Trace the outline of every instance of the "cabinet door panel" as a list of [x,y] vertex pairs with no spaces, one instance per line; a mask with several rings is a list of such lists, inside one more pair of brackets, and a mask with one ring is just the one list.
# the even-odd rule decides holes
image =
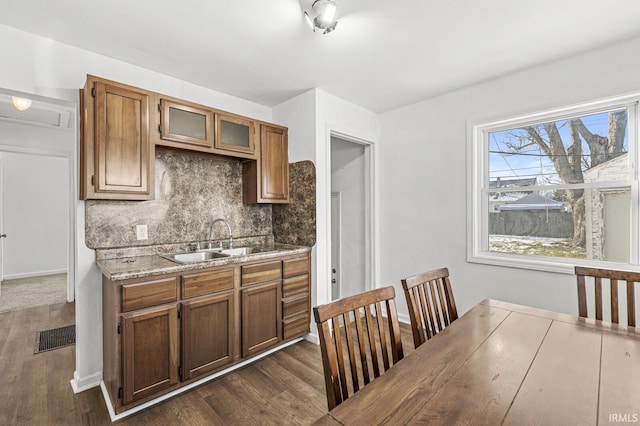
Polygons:
[[220,113],[216,113],[216,130],[215,147],[219,150],[247,154],[242,157],[249,158],[255,158],[256,153],[255,134],[256,125],[254,121],[243,117]]
[[213,112],[205,109],[188,106],[162,99],[161,104],[161,139],[212,148],[213,144]]
[[103,83],[95,82],[96,93],[95,108],[96,170],[94,187],[96,192],[114,192],[150,194],[150,158],[148,105],[149,99],[147,94]]
[[122,314],[123,328],[123,405],[151,395],[159,391],[170,387],[178,383],[178,331],[177,308],[175,304],[162,306],[145,310]]
[[269,283],[257,285],[242,289],[242,356],[250,356],[275,345],[282,339],[282,331],[280,326],[281,320],[281,281],[277,280]]
[[208,296],[188,301],[182,303],[182,353],[183,371],[184,379],[189,379],[219,368],[233,360],[234,314],[233,292],[224,295]]
[[261,199],[268,200],[289,201],[289,172],[287,135],[283,128],[262,125],[261,136]]

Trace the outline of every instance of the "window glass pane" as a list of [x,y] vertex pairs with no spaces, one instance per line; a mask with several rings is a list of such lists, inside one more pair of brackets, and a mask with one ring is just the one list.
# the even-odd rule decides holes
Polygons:
[[489,151],[489,188],[557,184],[576,184],[586,182],[629,181],[628,150],[628,112],[626,108],[612,111],[530,125],[488,133]]
[[[608,261],[626,263],[630,262],[631,230],[631,189],[627,186],[615,188],[583,189],[540,191],[507,191],[500,193],[488,193],[489,219],[488,251],[494,252]],[[584,207],[582,211],[574,212],[568,199],[573,197],[580,198]],[[568,191],[576,194],[567,195]]]
[[[487,132],[489,171],[485,188],[488,199],[488,251],[567,258],[611,261],[628,263],[630,259],[632,207],[630,185],[633,176],[629,163],[629,143],[628,108],[614,110],[518,126],[511,128]],[[569,189],[560,189],[558,185],[577,185]]]
[[233,145],[241,147],[250,147],[250,130],[249,126],[229,121],[222,120],[220,123],[221,127],[221,136],[223,145]]
[[171,107],[169,116],[170,124],[170,130],[172,134],[185,136],[197,139],[206,139],[206,133],[207,129],[206,124],[206,117],[204,114],[200,114]]

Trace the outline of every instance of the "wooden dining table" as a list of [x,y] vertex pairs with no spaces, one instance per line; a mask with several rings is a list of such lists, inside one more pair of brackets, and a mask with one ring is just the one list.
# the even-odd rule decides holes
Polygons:
[[427,424],[432,425],[476,424],[499,425],[591,425],[640,423],[640,329],[617,325],[495,300],[483,300],[440,333],[419,347],[383,374],[318,420],[317,425]]

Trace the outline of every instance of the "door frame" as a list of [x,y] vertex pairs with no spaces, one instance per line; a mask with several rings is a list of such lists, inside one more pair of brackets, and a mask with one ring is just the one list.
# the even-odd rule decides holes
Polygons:
[[[4,177],[3,163],[2,152],[0,152],[0,233],[4,233],[4,180],[3,175]],[[0,237],[0,282],[4,280],[3,270],[4,271],[3,265],[4,261],[3,252],[3,246],[4,238]]]
[[49,150],[38,148],[31,148],[0,144],[0,152],[14,153],[18,154],[35,155],[63,158],[67,159],[68,173],[68,187],[69,193],[68,218],[68,232],[67,255],[68,259],[67,264],[67,301],[72,303],[75,299],[75,272],[76,264],[75,260],[76,244],[76,207],[75,200],[76,196],[75,173],[75,155],[72,153],[66,153],[53,150]]
[[[338,284],[336,297],[334,297],[333,290],[333,283],[331,283],[331,301],[341,298],[341,288],[340,286],[341,280],[342,260],[341,255],[341,229],[342,209],[341,205],[342,201],[342,195],[341,191],[331,191],[331,236],[332,234],[331,243],[331,268],[336,267],[337,271],[336,279]],[[336,228],[337,239],[339,243],[338,245],[334,247],[333,228],[335,224]],[[339,221],[335,221],[334,212],[334,202],[337,207]],[[336,258],[336,265],[334,265],[333,261],[334,253]],[[330,276],[333,277],[333,270]]]
[[[325,301],[331,301],[331,287],[330,283],[331,271],[331,218],[331,139],[333,137],[364,146],[365,164],[365,240],[365,281],[364,290],[367,291],[376,288],[377,270],[377,254],[376,247],[377,235],[376,226],[377,222],[376,193],[376,177],[375,142],[354,136],[345,131],[338,130],[338,126],[327,124],[326,141],[324,149],[324,155],[326,167],[325,182],[325,207],[326,222],[325,237],[327,242],[325,255],[327,260],[327,268],[324,276],[328,278],[328,283],[324,297]],[[318,279],[323,278],[319,272]]]

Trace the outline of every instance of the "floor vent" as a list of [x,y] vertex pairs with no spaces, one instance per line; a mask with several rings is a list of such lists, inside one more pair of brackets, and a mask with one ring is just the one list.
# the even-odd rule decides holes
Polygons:
[[62,327],[38,332],[36,336],[36,344],[34,353],[38,353],[52,350],[75,344],[75,325]]

